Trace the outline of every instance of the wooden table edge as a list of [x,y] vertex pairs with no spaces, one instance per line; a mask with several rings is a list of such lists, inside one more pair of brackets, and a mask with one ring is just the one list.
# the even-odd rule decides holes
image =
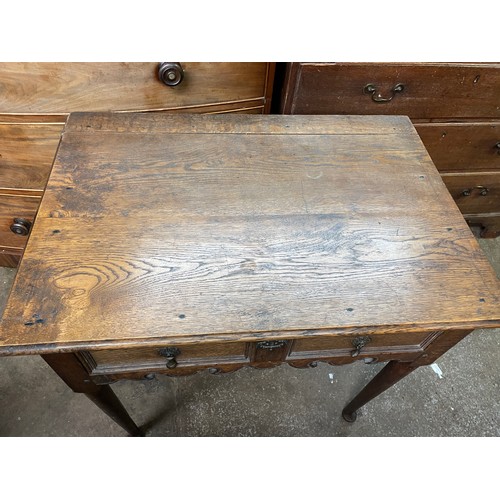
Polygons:
[[152,346],[179,345],[195,345],[201,343],[234,342],[253,342],[265,340],[296,339],[314,339],[347,335],[373,335],[382,334],[387,335],[401,333],[404,329],[404,333],[441,332],[463,330],[471,330],[500,328],[500,318],[495,320],[486,320],[470,322],[456,322],[448,324],[397,325],[357,326],[336,328],[314,329],[309,330],[303,329],[280,331],[240,332],[227,334],[219,333],[199,335],[177,335],[169,337],[132,338],[115,340],[111,339],[105,340],[52,343],[24,344],[5,346],[0,346],[0,356],[29,355],[39,355],[113,349],[131,349]]

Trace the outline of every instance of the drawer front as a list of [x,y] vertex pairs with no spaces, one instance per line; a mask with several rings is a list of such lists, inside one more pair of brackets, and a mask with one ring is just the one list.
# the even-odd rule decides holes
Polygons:
[[468,215],[466,219],[475,235],[478,237],[487,238],[495,238],[500,236],[500,214],[492,216],[484,215]]
[[468,172],[473,171],[496,170],[500,171],[500,123],[470,124],[457,123],[451,124],[444,123],[440,124],[416,124],[415,127],[421,138],[435,165],[442,172],[459,171]]
[[0,267],[9,267],[14,268],[18,266],[22,255],[22,250],[5,249],[0,246]]
[[[235,342],[231,343],[177,346],[159,347],[148,347],[132,349],[93,351],[91,355],[96,365],[94,373],[105,373],[117,371],[128,371],[150,369],[154,368],[161,369],[167,368],[167,363],[171,363],[169,367],[174,368],[180,368],[198,365],[241,362],[246,360],[248,348],[244,342]],[[170,361],[174,359],[174,364]]]
[[254,100],[262,104],[268,90],[268,79],[269,63],[180,63],[184,72],[183,80],[177,86],[166,86],[158,77],[158,63],[0,63],[0,113],[65,113],[76,111],[140,110],[172,108],[238,101]]
[[380,354],[385,354],[389,352],[404,352],[421,351],[436,336],[436,332],[431,333],[427,332],[413,332],[409,333],[382,334],[370,335],[346,335],[329,337],[314,339],[303,339],[295,340],[292,345],[288,357],[289,360],[341,356],[376,356]]
[[27,236],[14,233],[11,228],[15,218],[25,219],[31,222],[34,220],[40,201],[40,197],[9,196],[7,195],[0,195],[0,247],[5,248],[22,249],[26,246]]
[[0,193],[41,195],[45,187],[56,151],[64,124],[45,125],[41,124],[0,124]]
[[500,173],[483,173],[479,174],[459,174],[455,175],[451,174],[444,174],[442,177],[447,187],[461,211],[465,214],[475,214],[500,213]]
[[303,114],[379,114],[406,115],[414,119],[451,118],[500,118],[500,64],[358,64],[336,63],[297,63],[296,67],[289,72],[290,76],[285,88],[283,108],[284,113]]

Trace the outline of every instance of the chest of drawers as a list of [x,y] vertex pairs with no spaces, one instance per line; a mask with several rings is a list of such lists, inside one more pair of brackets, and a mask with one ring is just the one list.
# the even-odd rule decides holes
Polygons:
[[45,187],[64,123],[69,113],[75,111],[155,112],[226,113],[268,113],[270,109],[274,63],[0,63],[0,266],[16,266],[23,252],[33,219]]
[[500,233],[500,64],[459,63],[420,64],[304,63],[288,63],[282,93],[281,112],[288,114],[342,114],[361,115],[384,114],[409,116],[454,199],[471,227],[484,237],[497,237]]

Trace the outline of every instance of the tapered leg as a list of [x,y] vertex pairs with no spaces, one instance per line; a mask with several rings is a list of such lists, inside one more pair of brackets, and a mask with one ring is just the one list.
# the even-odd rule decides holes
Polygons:
[[85,393],[86,396],[120,426],[133,436],[143,436],[142,432],[135,424],[118,398],[109,386],[105,385],[100,386],[95,386],[99,389],[95,392]]
[[342,415],[345,420],[353,423],[356,419],[356,411],[368,402],[383,392],[410,373],[419,367],[407,362],[390,361],[361,391],[342,411]]
[[97,385],[90,379],[89,375],[76,356],[70,353],[42,355],[43,358],[59,376],[74,392],[83,393],[112,419],[132,436],[143,436],[142,432],[133,421],[117,397],[109,386],[105,385]]
[[472,330],[455,330],[457,331],[435,332],[440,334],[426,347],[425,352],[415,360],[410,362],[390,361],[361,391],[342,411],[343,419],[349,422],[354,422],[356,419],[356,411],[368,402],[386,390],[420,366],[431,364],[443,354],[469,334]]

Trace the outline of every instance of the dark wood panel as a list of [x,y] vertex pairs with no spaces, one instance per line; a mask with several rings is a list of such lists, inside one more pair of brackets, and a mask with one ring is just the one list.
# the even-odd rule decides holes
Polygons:
[[415,127],[438,170],[445,172],[468,172],[490,170],[500,170],[500,125],[497,121],[493,123],[448,123],[416,124]]
[[30,191],[34,194],[41,195],[45,187],[62,131],[63,125],[0,124],[0,192],[7,190],[12,193],[19,190],[25,195]]
[[0,83],[2,90],[0,97],[0,112],[5,113],[26,113],[59,114],[74,111],[143,110],[183,107],[214,103],[231,103],[253,99],[258,104],[264,104],[268,90],[268,85],[272,85],[269,63],[206,63],[187,62],[182,64],[185,76],[183,81],[176,87],[168,87],[159,80],[157,74],[157,63],[0,63]]
[[[406,63],[402,64],[388,63],[293,63],[294,67],[288,73],[282,112],[294,114],[371,114],[405,115],[417,119],[456,118],[500,118],[500,64],[422,64]],[[375,89],[372,94],[364,90],[369,83]],[[405,87],[399,92],[392,91],[399,83]],[[375,102],[372,98],[387,100],[385,102]]]
[[500,236],[500,213],[494,215],[488,214],[480,214],[466,215],[466,219],[469,224],[474,232],[479,236],[485,238],[495,238]]
[[473,214],[500,213],[500,173],[491,173],[486,172],[475,174],[443,174],[443,180],[461,211],[465,214]]

